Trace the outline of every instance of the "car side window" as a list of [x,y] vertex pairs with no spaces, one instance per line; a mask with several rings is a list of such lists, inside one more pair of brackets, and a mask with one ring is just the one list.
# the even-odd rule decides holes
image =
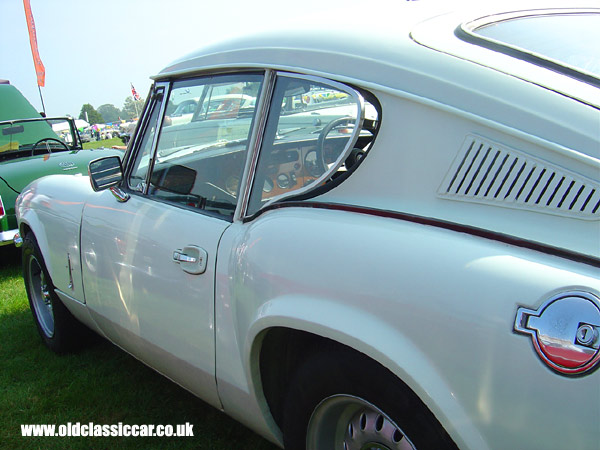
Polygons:
[[236,208],[240,183],[243,174],[256,107],[256,100],[262,84],[262,74],[242,74],[209,77],[173,82],[167,101],[166,112],[161,124],[148,182],[147,196],[188,208],[196,209],[231,218]]
[[255,173],[247,214],[252,215],[270,201],[304,192],[325,182],[338,169],[346,170],[341,159],[349,150],[348,146],[356,144],[363,131],[364,107],[363,98],[351,89],[337,83],[330,84],[316,80],[299,78],[292,76],[279,76],[276,83],[262,146]]

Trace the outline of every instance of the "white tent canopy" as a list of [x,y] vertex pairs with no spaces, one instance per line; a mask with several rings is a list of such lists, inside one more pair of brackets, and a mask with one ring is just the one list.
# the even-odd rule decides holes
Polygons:
[[86,121],[82,119],[77,119],[75,120],[76,128],[78,129],[85,128],[89,127],[89,123]]
[[[69,127],[68,122],[64,121],[63,121],[56,123],[52,124],[52,128],[55,132],[67,130]],[[76,119],[75,122],[76,128],[79,129],[85,128],[89,127],[89,123],[87,121],[80,119]]]

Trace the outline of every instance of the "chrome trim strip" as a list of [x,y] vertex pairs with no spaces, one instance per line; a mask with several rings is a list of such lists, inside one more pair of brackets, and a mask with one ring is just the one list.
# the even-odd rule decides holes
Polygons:
[[131,134],[129,143],[127,144],[127,148],[123,156],[122,161],[122,165],[125,169],[128,165],[128,162],[131,158],[133,153],[141,138],[141,134],[140,131],[144,123],[148,106],[152,99],[152,94],[155,88],[155,82],[150,87],[148,94],[145,100],[141,110],[138,116],[138,120]]
[[70,253],[67,253],[67,258],[69,277],[69,283],[68,288],[72,290],[74,289],[73,277],[72,272],[72,266]]
[[[168,92],[168,83],[156,83],[151,88],[149,95],[135,129],[135,134],[129,144],[127,152],[125,156],[127,160],[122,160],[123,176],[122,186],[131,189],[129,185],[129,178],[139,151],[141,151],[140,146],[146,131],[148,128],[151,116],[155,106],[156,101],[153,97],[161,91],[162,91],[163,98],[159,115],[157,119],[157,123],[162,123],[162,115],[166,107],[164,101]],[[148,187],[148,182],[151,172],[153,159],[157,141],[160,131],[157,126],[158,132],[154,133],[151,152],[152,156],[148,170],[146,186],[144,190],[147,191]],[[146,191],[141,193],[145,195]]]
[[63,303],[67,303],[74,302],[78,303],[85,306],[85,302],[77,299],[71,296],[60,290],[56,289],[55,288],[55,292]]
[[[150,181],[156,158],[157,148],[162,130],[164,116],[169,97],[171,91],[172,83],[157,83],[154,90],[153,97],[156,95],[162,95],[160,107],[157,118],[157,121],[155,125],[156,132],[154,134],[150,152],[150,157],[148,169],[146,176],[146,182],[143,194],[147,195],[151,184]],[[144,134],[147,131],[147,127],[153,125],[149,122],[144,130]],[[159,100],[153,99],[154,103]],[[151,110],[149,117],[150,119],[152,111]],[[139,147],[138,152],[141,150]]]
[[276,72],[271,69],[267,69],[264,75],[263,84],[256,111],[255,120],[249,143],[249,149],[244,172],[242,176],[240,190],[241,196],[234,217],[234,221],[239,220],[245,216],[248,206],[252,186],[253,186],[256,168],[269,112],[276,79]]

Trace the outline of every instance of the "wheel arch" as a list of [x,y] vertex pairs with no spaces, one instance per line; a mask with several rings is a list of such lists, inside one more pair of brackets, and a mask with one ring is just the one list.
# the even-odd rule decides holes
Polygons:
[[[288,299],[284,303],[289,313],[278,311],[274,303],[268,306],[272,316],[263,316],[252,326],[253,336],[250,357],[250,371],[255,392],[262,396],[275,423],[281,428],[281,422],[286,388],[294,373],[309,356],[326,348],[333,352],[342,349],[349,349],[368,358],[391,373],[428,408],[460,448],[488,448],[481,435],[469,419],[466,413],[445,382],[442,375],[413,342],[410,338],[376,318],[369,311],[354,311],[350,313],[339,305],[339,311],[332,311],[330,306],[319,308],[319,301],[310,302],[304,299],[300,308]],[[312,317],[302,317],[299,310],[309,313]],[[388,346],[379,345],[383,335]]]

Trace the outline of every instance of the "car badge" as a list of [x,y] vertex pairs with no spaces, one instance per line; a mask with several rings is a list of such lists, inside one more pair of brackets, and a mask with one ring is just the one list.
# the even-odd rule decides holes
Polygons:
[[570,292],[561,294],[552,298],[546,302],[537,310],[520,307],[517,312],[514,328],[515,332],[530,335],[534,347],[541,360],[551,368],[561,374],[572,375],[582,374],[590,371],[596,367],[600,361],[600,300],[597,296],[583,292]]
[[74,162],[60,162],[59,165],[64,171],[72,170],[77,169],[77,168]]

